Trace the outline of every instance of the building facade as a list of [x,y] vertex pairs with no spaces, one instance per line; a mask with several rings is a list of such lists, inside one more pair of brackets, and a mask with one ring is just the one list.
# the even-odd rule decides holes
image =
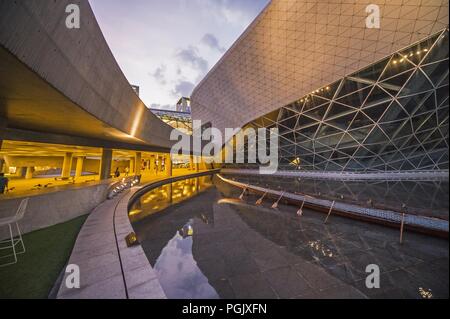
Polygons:
[[279,168],[293,170],[362,171],[448,170],[448,1],[415,1],[409,4],[386,4],[381,7],[381,29],[368,29],[365,23],[367,5],[363,0],[352,4],[319,3],[306,1],[272,1],[194,91],[192,96],[193,118],[208,122],[222,130],[227,127],[279,128]]

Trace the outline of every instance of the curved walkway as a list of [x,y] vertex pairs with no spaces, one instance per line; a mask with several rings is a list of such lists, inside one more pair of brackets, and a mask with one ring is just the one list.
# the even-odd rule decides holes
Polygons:
[[126,247],[125,236],[133,231],[128,215],[128,205],[131,198],[138,192],[142,192],[162,182],[182,178],[196,177],[197,173],[155,180],[148,184],[130,189],[110,200],[106,201],[93,210],[80,231],[68,263],[78,265],[80,270],[80,288],[68,289],[65,284],[70,273],[65,273],[57,295],[57,299],[165,299],[166,296],[141,246]]

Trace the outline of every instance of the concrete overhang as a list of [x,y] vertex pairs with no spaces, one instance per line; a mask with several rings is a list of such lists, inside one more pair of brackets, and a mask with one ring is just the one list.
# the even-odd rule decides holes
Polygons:
[[[43,0],[38,2],[22,1],[0,1],[0,115],[2,119],[1,138],[18,139],[28,136],[36,140],[71,144],[80,143],[86,145],[116,148],[120,147],[145,150],[169,150],[174,143],[169,139],[172,128],[154,115],[144,104],[135,93],[119,67],[103,36],[87,0],[69,1],[65,0],[57,1]],[[73,3],[80,5],[81,29],[67,29],[65,22],[67,15],[65,11],[66,6]]]

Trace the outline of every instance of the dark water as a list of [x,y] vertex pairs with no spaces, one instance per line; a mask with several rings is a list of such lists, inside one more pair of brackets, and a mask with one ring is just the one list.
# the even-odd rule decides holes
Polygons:
[[[268,208],[272,204],[269,200],[261,206],[254,206],[256,198],[249,196],[242,201],[237,200],[241,192],[216,179],[208,177],[198,180],[188,180],[169,189],[165,186],[142,197],[141,202],[131,209],[134,228],[149,260],[156,272],[163,288],[169,298],[193,299],[198,298],[428,298],[448,298],[448,241],[406,232],[404,244],[400,246],[398,230],[332,216],[327,224],[323,223],[325,215],[306,209],[302,218],[295,214],[297,207],[282,206],[277,210]],[[380,270],[380,289],[368,289],[365,284],[366,268],[370,264],[377,264]],[[181,197],[174,196],[177,203],[170,203],[169,194],[186,194]]]
[[448,220],[449,214],[449,181],[342,181],[290,178],[269,176],[239,176],[231,175],[225,177],[247,184],[258,185],[264,187],[283,190],[293,193],[298,193],[305,194],[319,198],[342,201],[357,205],[397,211],[402,211],[403,204],[407,207],[408,213],[434,217]]

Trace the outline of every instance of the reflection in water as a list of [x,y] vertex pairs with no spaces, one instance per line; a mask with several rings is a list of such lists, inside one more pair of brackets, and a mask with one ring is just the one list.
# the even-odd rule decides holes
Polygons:
[[178,232],[179,235],[183,238],[192,237],[194,233],[192,223],[193,225],[193,221],[191,218],[188,223],[181,228]]
[[[158,197],[144,204],[144,199],[150,199],[149,194],[144,195],[140,202],[143,218],[134,221],[133,226],[151,265],[155,268],[160,283],[169,298],[295,298],[307,295],[322,298],[331,297],[326,294],[327,288],[338,287],[342,297],[415,298],[448,297],[448,283],[434,279],[443,277],[448,271],[448,242],[424,237],[410,233],[404,245],[398,245],[398,232],[384,227],[336,217],[331,224],[323,224],[323,216],[310,211],[301,218],[295,214],[296,210],[282,205],[278,211],[264,206],[254,206],[255,198],[250,198],[249,202],[236,200],[241,192],[215,179],[215,187],[210,187],[182,205],[172,205],[157,215],[153,210],[154,205],[160,205]],[[381,289],[370,290],[363,287],[366,266],[371,263],[376,264],[386,272]],[[181,183],[178,189],[182,190],[190,183]],[[422,265],[426,265],[432,275],[423,271]],[[156,194],[164,192],[163,186]]]
[[164,290],[168,296],[176,296],[176,298],[189,299],[218,299],[219,297],[213,286],[209,285],[208,280],[198,267],[192,253],[193,241],[192,237],[194,220],[191,219],[187,224],[183,226],[167,244],[158,258],[154,267],[161,284]]
[[130,219],[133,222],[137,221],[148,216],[159,212],[174,204],[180,203],[192,197],[197,195],[212,186],[211,176],[203,176],[205,177],[194,178],[180,181],[165,185],[152,190],[145,194],[134,204],[129,213]]
[[333,252],[325,245],[319,240],[314,240],[308,242],[309,247],[320,253],[322,256],[327,257],[333,257]]
[[429,299],[433,298],[433,295],[431,289],[425,289],[421,287],[419,289],[419,293],[422,298],[425,299]]

